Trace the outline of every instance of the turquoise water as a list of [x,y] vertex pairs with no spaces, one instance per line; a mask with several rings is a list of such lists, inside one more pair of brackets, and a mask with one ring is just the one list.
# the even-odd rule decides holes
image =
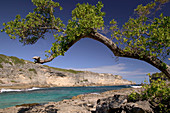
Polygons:
[[91,93],[98,93],[110,90],[115,90],[124,88],[128,88],[131,86],[124,85],[120,86],[108,86],[90,87],[61,87],[47,88],[31,91],[12,92],[6,92],[0,93],[0,109],[13,106],[18,105],[29,103],[46,103],[52,101],[56,101],[54,102],[60,101],[64,99],[69,99],[73,97],[74,96],[82,94]]

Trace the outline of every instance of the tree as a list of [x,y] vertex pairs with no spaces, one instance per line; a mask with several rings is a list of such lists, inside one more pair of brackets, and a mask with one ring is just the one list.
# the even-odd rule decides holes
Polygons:
[[60,18],[54,16],[54,9],[58,7],[61,11],[62,9],[59,3],[51,0],[31,0],[36,7],[33,13],[28,14],[25,19],[21,19],[21,15],[17,15],[14,21],[12,21],[3,24],[5,28],[1,30],[4,31],[8,34],[11,39],[19,38],[20,42],[26,45],[31,44],[35,44],[40,38],[44,38],[46,32],[52,33],[56,40],[49,51],[45,51],[48,53],[47,58],[43,60],[38,57],[33,57],[36,59],[36,63],[44,63],[52,61],[56,57],[60,55],[64,55],[67,50],[78,41],[83,38],[90,38],[98,41],[102,43],[108,47],[112,51],[114,55],[120,57],[124,57],[136,59],[144,61],[152,65],[164,73],[165,73],[168,78],[170,78],[170,66],[163,61],[166,59],[170,52],[170,16],[165,16],[161,13],[159,17],[155,16],[157,12],[161,9],[161,6],[170,1],[168,0],[156,0],[144,6],[139,4],[135,10],[136,18],[129,18],[128,22],[125,23],[121,29],[118,28],[115,20],[114,19],[110,22],[111,26],[110,29],[112,32],[111,38],[108,38],[99,32],[99,30],[104,29],[104,22],[103,17],[105,13],[101,11],[103,4],[99,1],[97,5],[83,4],[77,4],[75,9],[72,12],[72,19],[68,20],[68,24],[65,26]]

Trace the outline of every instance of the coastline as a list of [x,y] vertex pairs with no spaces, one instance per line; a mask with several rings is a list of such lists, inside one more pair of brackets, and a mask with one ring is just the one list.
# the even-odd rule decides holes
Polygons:
[[0,90],[3,89],[26,89],[35,87],[38,88],[43,88],[58,87],[84,87],[93,86],[91,87],[96,86],[112,86],[127,85],[136,85],[134,84],[100,84],[86,85],[77,85],[71,86],[65,85],[61,86],[53,85],[41,85],[27,84],[3,84],[5,85],[0,85]]
[[58,113],[79,113],[77,112],[86,113],[90,113],[95,112],[98,105],[97,102],[100,100],[112,97],[115,95],[127,95],[134,91],[140,92],[139,91],[142,89],[128,88],[122,88],[124,89],[117,90],[113,90],[100,93],[95,93],[83,94],[76,96],[74,96],[70,99],[65,99],[61,101],[57,102],[50,102],[42,105],[37,103],[27,104],[19,105],[7,108],[1,109],[0,108],[0,113],[5,113],[9,112],[16,113],[21,112],[21,110],[24,112],[39,113],[57,112]]
[[[20,89],[30,88],[35,87],[71,87],[90,86],[110,86],[119,85],[134,84],[134,82],[121,78],[123,77],[119,75],[115,75],[108,73],[98,73],[87,71],[79,71],[68,69],[63,69],[54,67],[46,66],[48,65],[35,64],[32,62],[23,60],[16,57],[11,57],[3,55],[0,55],[0,59],[2,59],[2,63],[0,63],[1,64],[3,68],[0,68],[0,88]],[[20,63],[15,63],[13,58],[18,59],[16,60]],[[5,61],[9,61],[10,62],[5,62]]]
[[0,89],[26,89],[35,87],[40,88],[47,88],[51,86],[45,85],[35,85],[21,84],[14,84],[16,85],[12,84],[10,85],[0,85]]

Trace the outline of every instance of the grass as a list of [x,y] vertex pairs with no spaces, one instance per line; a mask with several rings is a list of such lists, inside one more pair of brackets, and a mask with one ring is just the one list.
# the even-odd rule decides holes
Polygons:
[[85,80],[81,80],[80,82],[88,82],[88,79],[83,79]]
[[7,56],[2,54],[0,54],[0,58],[4,58],[3,59],[7,58]]
[[119,75],[115,75],[115,77],[119,77]]
[[0,68],[3,68],[2,64],[0,64]]
[[[0,55],[0,63],[5,62],[3,63],[8,63],[12,65],[13,64],[17,65],[17,64],[21,65],[25,64],[25,61],[22,59],[16,58],[18,57],[10,56],[11,57],[1,54]],[[70,69],[64,69],[52,67],[45,65],[43,66],[59,71],[63,72],[67,72],[75,74],[81,73],[84,71],[77,71]],[[29,71],[33,71],[36,75],[37,73],[35,69],[34,69],[29,69]],[[1,66],[0,64],[0,68],[3,68],[2,64]],[[34,63],[30,61],[29,61],[27,62]],[[10,62],[11,59],[12,62]]]
[[35,73],[36,75],[37,73],[37,71],[36,70],[32,68],[33,69],[29,69],[29,71],[31,71]]
[[[4,62],[2,63],[8,63],[12,65],[12,63],[17,64],[21,64],[21,65],[25,64],[25,61],[22,59],[16,58],[18,57],[10,56],[11,57],[1,54],[0,55],[0,63]],[[12,60],[12,62],[9,61]]]
[[13,83],[18,83],[16,81],[12,80],[10,81]]
[[24,71],[21,69],[19,69],[19,71]]
[[9,63],[9,61],[8,57],[2,54],[0,54],[0,63],[4,62],[5,63]]
[[53,69],[58,71],[67,72],[75,74],[82,73],[84,71],[77,71],[70,69],[64,69],[52,67],[45,65],[44,64],[45,67]]
[[22,59],[17,58],[17,57],[12,56],[8,57],[12,59],[10,60],[12,60],[14,64],[21,64],[21,65],[25,64],[25,61]]

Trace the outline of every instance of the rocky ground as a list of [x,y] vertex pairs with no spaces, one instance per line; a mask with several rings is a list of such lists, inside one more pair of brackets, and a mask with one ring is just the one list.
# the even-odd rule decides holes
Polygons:
[[104,92],[100,94],[96,93],[97,94],[85,94],[76,96],[71,99],[61,101],[57,102],[50,102],[46,104],[42,105],[36,103],[32,104],[25,104],[12,107],[3,109],[0,109],[0,113],[152,113],[153,111],[150,105],[147,101],[139,101],[135,103],[128,102],[127,95],[131,93],[133,91],[139,92],[141,89],[137,89],[127,88],[126,89],[116,90]]

